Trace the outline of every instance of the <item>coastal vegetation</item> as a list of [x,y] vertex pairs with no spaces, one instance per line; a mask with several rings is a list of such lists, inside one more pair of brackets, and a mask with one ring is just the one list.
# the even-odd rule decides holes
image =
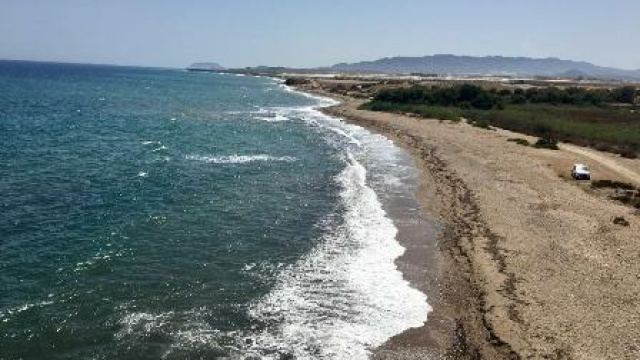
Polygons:
[[624,182],[605,179],[606,180],[596,180],[591,183],[591,188],[598,190],[615,190],[608,195],[612,199],[634,207],[640,209],[640,188],[635,186],[632,184]]
[[507,140],[510,142],[513,142],[520,145],[525,146],[529,146],[531,145],[528,140],[520,138],[512,138]]
[[496,127],[540,137],[545,140],[539,147],[554,147],[552,142],[559,141],[570,142],[603,150],[615,152],[628,157],[636,157],[640,151],[640,113],[636,104],[640,93],[633,87],[627,86],[614,89],[589,89],[573,87],[564,89],[555,87],[520,89],[487,89],[474,85],[467,84],[458,86],[440,87],[414,86],[407,88],[384,89],[377,93],[371,101],[362,105],[363,109],[378,111],[415,114],[421,117],[448,120],[466,119],[475,126],[487,128]]

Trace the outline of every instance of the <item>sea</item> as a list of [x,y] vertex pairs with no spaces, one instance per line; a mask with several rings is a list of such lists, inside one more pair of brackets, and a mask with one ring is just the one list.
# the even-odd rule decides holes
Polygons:
[[0,359],[366,359],[389,338],[425,322],[430,309],[426,296],[406,281],[395,263],[405,250],[399,241],[397,222],[387,208],[415,192],[417,173],[410,156],[386,138],[319,112],[335,101],[294,91],[279,79],[162,69],[9,61],[0,61]]

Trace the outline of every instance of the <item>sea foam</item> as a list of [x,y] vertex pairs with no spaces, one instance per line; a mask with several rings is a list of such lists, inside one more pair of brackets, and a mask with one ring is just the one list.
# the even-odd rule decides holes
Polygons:
[[259,154],[257,155],[241,155],[219,156],[211,156],[191,155],[187,155],[185,159],[197,161],[201,161],[206,163],[219,164],[241,164],[255,162],[293,162],[298,160],[294,157],[287,156],[277,157],[265,154]]
[[[345,168],[336,180],[342,187],[340,198],[344,211],[336,227],[328,231],[316,249],[282,273],[274,290],[252,308],[251,315],[265,322],[278,324],[275,329],[270,328],[259,334],[254,349],[267,358],[277,358],[284,353],[290,354],[299,359],[367,359],[372,349],[381,345],[392,336],[412,327],[422,326],[430,309],[425,295],[409,286],[393,261],[404,253],[404,249],[395,239],[397,230],[382,208],[374,191],[366,185],[366,169],[350,155]],[[269,351],[279,352],[272,357],[268,355]]]
[[[410,328],[423,326],[431,309],[424,294],[410,286],[396,266],[394,261],[406,251],[396,240],[397,229],[384,210],[377,194],[367,183],[367,169],[358,161],[357,156],[366,156],[369,147],[383,147],[385,151],[390,143],[380,136],[371,134],[363,129],[323,114],[314,108],[297,108],[297,115],[324,133],[331,143],[336,136],[342,138],[341,143],[346,145],[345,167],[335,180],[340,187],[340,203],[332,219],[328,219],[325,233],[315,249],[279,274],[276,285],[272,291],[254,304],[249,311],[251,316],[270,325],[254,337],[255,341],[249,350],[251,354],[264,358],[277,359],[284,355],[302,359],[368,359],[372,351],[393,336]],[[321,102],[321,106],[329,106],[335,102],[307,95]]]

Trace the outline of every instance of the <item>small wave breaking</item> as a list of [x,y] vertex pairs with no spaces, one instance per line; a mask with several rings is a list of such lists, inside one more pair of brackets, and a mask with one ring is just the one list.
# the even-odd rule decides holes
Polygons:
[[278,359],[283,356],[299,359],[369,359],[372,351],[394,336],[410,328],[422,326],[431,310],[426,295],[414,288],[404,278],[394,261],[406,251],[396,239],[398,229],[387,215],[377,194],[367,183],[367,170],[353,155],[365,156],[373,148],[381,150],[390,143],[387,139],[371,134],[354,125],[346,124],[339,119],[325,115],[317,109],[337,104],[333,100],[302,93],[282,84],[285,90],[298,93],[318,101],[318,106],[285,109],[294,116],[319,129],[326,141],[346,150],[345,167],[335,180],[341,189],[339,207],[333,217],[327,220],[327,228],[317,247],[297,262],[282,270],[272,291],[254,304],[248,311],[253,318],[270,325],[255,336],[248,353],[267,359]]
[[251,315],[264,322],[279,324],[274,328],[270,328],[257,335],[255,350],[264,357],[276,359],[283,355],[291,355],[298,359],[368,359],[372,349],[381,345],[392,336],[412,327],[417,327],[423,324],[430,309],[424,294],[409,286],[394,262],[405,250],[395,239],[397,230],[382,208],[374,191],[366,185],[366,169],[349,154],[347,165],[336,180],[343,189],[340,194],[341,205],[344,209],[340,222],[326,233],[319,246],[312,252],[282,273],[275,288],[251,309]]
[[265,154],[260,154],[256,155],[241,155],[219,156],[211,156],[189,155],[185,156],[187,160],[200,161],[207,163],[216,164],[242,164],[256,162],[295,162],[297,159],[294,157],[287,156],[277,157]]

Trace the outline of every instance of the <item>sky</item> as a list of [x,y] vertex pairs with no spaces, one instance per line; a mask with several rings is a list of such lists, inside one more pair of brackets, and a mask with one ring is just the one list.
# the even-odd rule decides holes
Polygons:
[[172,67],[182,68],[194,62],[217,62],[226,67],[270,66],[312,67],[395,56],[420,56],[436,54],[556,57],[627,69],[640,69],[640,52],[637,45],[640,38],[640,0],[454,0],[440,1],[416,0],[0,0],[0,59],[14,59]]

